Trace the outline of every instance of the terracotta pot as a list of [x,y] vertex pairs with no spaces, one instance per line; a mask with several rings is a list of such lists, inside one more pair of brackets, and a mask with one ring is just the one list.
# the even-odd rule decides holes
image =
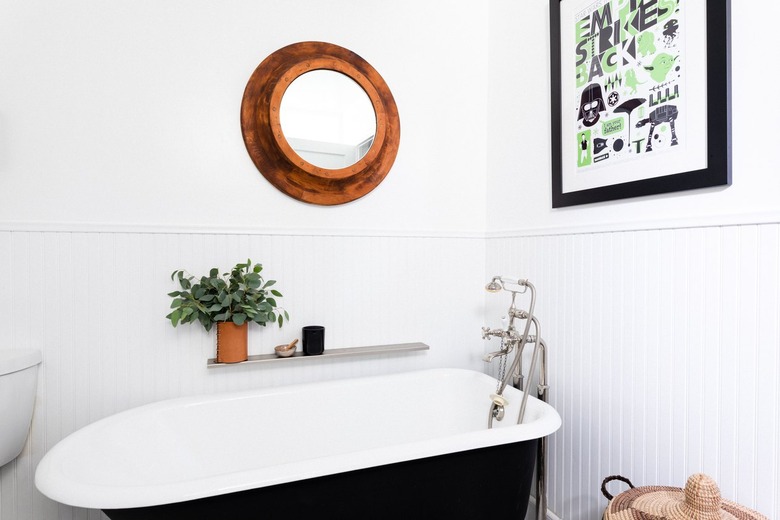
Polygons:
[[231,322],[221,322],[217,324],[217,350],[216,361],[219,363],[235,363],[247,360],[247,337],[248,323],[238,326]]

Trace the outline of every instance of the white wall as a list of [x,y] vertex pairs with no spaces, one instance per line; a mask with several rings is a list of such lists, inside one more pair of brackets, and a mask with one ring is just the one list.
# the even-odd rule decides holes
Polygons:
[[[0,10],[0,222],[105,223],[219,228],[349,230],[480,232],[484,231],[485,129],[487,10],[468,1],[328,2],[305,0],[287,2],[242,0],[219,5],[204,1],[163,0],[119,1],[80,0],[66,4],[43,0],[2,3]],[[400,148],[392,173],[366,198],[340,207],[324,208],[299,203],[274,189],[257,171],[246,152],[240,131],[239,114],[244,87],[254,69],[267,55],[288,44],[305,40],[322,40],[349,48],[370,62],[389,84],[399,108],[402,129]]]
[[[627,477],[636,485],[684,485],[689,474],[705,472],[717,480],[724,498],[755,508],[770,518],[779,518],[780,449],[780,224],[731,226],[488,239],[488,272],[520,273],[535,283],[539,294],[536,311],[549,351],[550,401],[562,416],[563,427],[550,438],[549,508],[562,519],[598,519],[608,503],[599,490],[604,477],[617,474]],[[493,317],[506,312],[507,298],[498,296],[490,300],[486,311]],[[627,489],[616,484],[612,492]]]
[[[702,470],[719,482],[724,497],[757,509],[770,518],[779,518],[780,457],[778,380],[780,347],[778,293],[778,243],[780,160],[775,151],[780,107],[757,94],[754,77],[764,69],[758,49],[772,47],[780,8],[776,2],[732,3],[733,186],[716,188],[552,210],[550,192],[549,2],[491,2],[488,167],[488,254],[486,276],[500,273],[529,277],[540,291],[538,315],[551,352],[551,400],[562,413],[564,426],[551,439],[550,508],[565,520],[599,518],[607,503],[598,489],[606,476],[622,473],[638,485],[683,486],[688,475]],[[505,304],[494,299],[487,302],[488,318],[505,313]]]
[[[37,0],[0,3],[0,345],[43,349],[38,398],[30,440],[20,458],[0,469],[0,520],[45,520],[100,517],[99,513],[60,506],[42,497],[33,486],[34,465],[59,439],[89,422],[138,404],[179,395],[442,366],[481,368],[482,274],[484,267],[487,7],[467,1],[242,1],[217,4],[205,1],[116,1],[78,0],[65,4]],[[254,167],[243,145],[238,114],[245,82],[265,56],[283,46],[302,40],[328,41],[353,50],[374,65],[391,88],[399,108],[402,128],[400,150],[392,171],[378,188],[358,201],[338,207],[314,207],[294,201],[273,188]],[[292,320],[283,330],[257,328],[250,333],[250,353],[269,353],[274,345],[292,339],[303,324],[326,325],[326,348],[418,341],[431,345],[428,352],[333,361],[324,359],[293,367],[246,366],[207,371],[206,359],[214,356],[213,336],[193,326],[174,329],[166,322],[172,270],[183,267],[197,274],[214,266],[226,268],[248,257],[263,263],[282,291]]]
[[706,224],[772,222],[780,219],[777,196],[780,191],[780,156],[773,152],[777,142],[776,122],[780,117],[780,106],[757,93],[755,77],[765,69],[757,49],[770,48],[774,42],[775,21],[780,15],[780,4],[766,0],[753,1],[747,10],[741,2],[732,1],[732,36],[733,186],[699,190],[558,209],[551,209],[550,152],[549,1],[515,2],[508,0],[494,0],[491,4],[490,35],[490,68],[488,176],[488,229],[494,236],[518,231],[543,233],[613,229],[669,227]]

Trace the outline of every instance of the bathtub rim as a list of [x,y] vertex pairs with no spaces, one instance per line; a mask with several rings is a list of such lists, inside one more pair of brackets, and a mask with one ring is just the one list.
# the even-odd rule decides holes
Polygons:
[[[320,457],[176,482],[117,486],[71,480],[58,464],[61,452],[67,460],[67,451],[77,447],[93,434],[118,417],[126,418],[160,409],[280,393],[347,384],[351,382],[365,382],[402,377],[418,377],[426,373],[459,374],[496,381],[492,376],[475,370],[456,368],[429,368],[372,376],[350,377],[307,383],[300,383],[248,390],[223,392],[180,397],[153,402],[116,413],[89,424],[65,437],[46,453],[36,468],[35,483],[37,489],[50,499],[71,506],[96,509],[118,509],[151,506],[180,502],[323,476],[457,452],[541,438],[554,433],[561,425],[560,414],[551,406],[529,395],[528,412],[541,409],[541,416],[529,424],[494,429],[487,435],[487,429],[363,450]],[[511,387],[507,391],[520,393]],[[487,422],[487,404],[484,417]]]

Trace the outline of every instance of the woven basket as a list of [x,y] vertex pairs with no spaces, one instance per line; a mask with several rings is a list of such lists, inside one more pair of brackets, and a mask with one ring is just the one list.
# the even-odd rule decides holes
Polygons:
[[[688,480],[684,489],[665,486],[650,486],[634,487],[628,479],[618,476],[607,477],[602,484],[601,490],[605,497],[610,501],[604,514],[604,520],[769,520],[765,516],[722,498],[718,487],[714,480],[703,474],[693,474]],[[630,488],[614,497],[606,491],[606,484],[613,480],[619,480],[628,484]]]

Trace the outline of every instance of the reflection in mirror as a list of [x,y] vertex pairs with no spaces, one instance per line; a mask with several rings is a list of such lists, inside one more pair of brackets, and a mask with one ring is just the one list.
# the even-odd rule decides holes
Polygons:
[[285,138],[298,155],[313,165],[328,169],[341,169],[352,165],[359,161],[370,149],[376,133],[376,116],[369,97],[360,85],[345,74],[330,70],[315,70],[301,75],[294,80],[284,92],[279,111],[280,122]]

